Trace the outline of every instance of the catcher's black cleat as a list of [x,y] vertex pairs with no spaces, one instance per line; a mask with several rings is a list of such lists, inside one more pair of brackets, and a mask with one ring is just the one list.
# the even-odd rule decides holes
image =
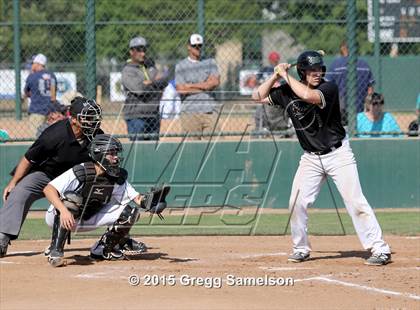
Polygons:
[[65,253],[54,250],[50,250],[50,252],[48,255],[48,263],[53,267],[60,267],[64,265],[65,265],[64,254]]
[[136,255],[147,252],[147,246],[142,242],[137,241],[133,239],[129,238],[123,245],[118,245],[113,249],[119,250],[125,255]]
[[49,247],[45,248],[44,253],[45,256],[49,256],[51,252],[51,246],[47,246]]
[[309,253],[297,252],[294,253],[288,257],[288,261],[290,262],[299,263],[304,261],[308,259],[309,259],[310,255]]
[[92,248],[90,252],[90,258],[96,260],[122,260],[126,259],[125,255],[124,254],[121,250],[115,248],[111,251],[109,251],[109,252],[105,250],[104,244],[102,241],[98,241]]
[[366,260],[365,264],[367,265],[376,266],[380,266],[385,265],[391,262],[391,254],[379,253],[381,254],[374,254],[369,258]]
[[90,252],[90,258],[96,260],[107,260],[111,261],[116,260],[122,260],[126,259],[125,255],[120,251],[114,251],[114,250],[108,253],[96,253],[93,251]]

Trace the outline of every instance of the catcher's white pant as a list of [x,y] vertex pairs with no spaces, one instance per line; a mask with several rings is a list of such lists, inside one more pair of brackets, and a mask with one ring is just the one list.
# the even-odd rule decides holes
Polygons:
[[[291,231],[293,246],[293,253],[298,252],[309,253],[311,248],[307,233],[307,223],[308,219],[307,208],[311,206],[319,194],[322,185],[326,179],[326,174],[332,178],[343,199],[347,211],[351,217],[354,226],[361,243],[365,249],[371,249],[372,253],[391,253],[390,248],[387,243],[383,240],[381,228],[372,209],[363,194],[360,183],[355,158],[347,138],[343,140],[341,147],[327,154],[319,156],[306,152],[302,155],[293,183],[289,204],[290,212],[294,202],[296,201],[291,219]],[[321,166],[320,158],[322,162]]]
[[[80,219],[76,220],[77,225],[74,230],[80,232],[89,231],[97,229],[98,227],[107,226],[112,226],[119,217],[121,213],[124,209],[126,205],[114,204],[106,204],[100,211],[94,215],[88,220],[84,221]],[[56,213],[56,210],[53,205],[50,205],[45,217],[46,222],[49,227],[52,227],[54,222],[54,217]]]

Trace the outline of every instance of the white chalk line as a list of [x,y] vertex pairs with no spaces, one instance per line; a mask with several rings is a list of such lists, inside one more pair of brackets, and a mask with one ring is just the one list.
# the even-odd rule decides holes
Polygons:
[[[239,255],[240,258],[254,258],[258,257],[273,256],[284,256],[288,255],[287,253],[283,252],[279,252],[275,253],[263,253],[253,254]],[[235,256],[237,256],[236,253]]]
[[7,255],[12,255],[27,254],[39,254],[39,251],[16,251],[14,252],[8,252]]
[[303,270],[310,270],[315,268],[305,267],[279,267],[263,266],[258,267],[263,270],[270,271],[286,271]]
[[406,239],[414,239],[412,240],[420,239],[420,236],[413,236],[411,237],[406,237]]
[[338,280],[329,278],[328,276],[318,276],[314,277],[294,280],[294,282],[313,281],[320,281],[350,287],[356,288],[362,290],[371,291],[387,295],[400,296],[416,300],[420,300],[420,296],[414,294],[408,293],[404,293],[372,287],[357,284]]
[[1,260],[0,259],[0,264],[17,264],[19,263],[7,261]]
[[[125,276],[115,276],[110,275],[110,272],[98,272],[94,273],[91,273],[79,274],[75,276],[76,278],[89,279],[127,279],[127,277]],[[114,271],[111,272],[114,274]]]

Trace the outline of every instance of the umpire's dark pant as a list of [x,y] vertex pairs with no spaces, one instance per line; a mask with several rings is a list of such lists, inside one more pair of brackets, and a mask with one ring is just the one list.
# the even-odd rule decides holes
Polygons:
[[51,180],[44,172],[36,171],[25,176],[10,193],[2,208],[0,208],[0,232],[10,235],[10,239],[13,240],[18,237],[22,226],[29,210],[33,202],[44,197],[43,190],[44,188]]

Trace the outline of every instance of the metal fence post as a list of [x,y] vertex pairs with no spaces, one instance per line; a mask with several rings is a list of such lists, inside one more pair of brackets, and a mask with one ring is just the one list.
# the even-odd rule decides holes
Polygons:
[[374,54],[376,66],[375,75],[376,84],[375,87],[377,90],[377,92],[382,93],[382,84],[381,67],[380,42],[380,18],[379,5],[379,1],[374,0],[373,3],[373,13],[375,20],[374,26],[375,28]]
[[90,99],[96,99],[96,49],[95,26],[95,0],[86,0],[86,32],[85,36],[86,46],[86,85],[87,83],[86,96]]
[[348,122],[348,131],[350,136],[353,136],[356,128],[356,123],[355,119],[356,117],[357,79],[357,61],[356,30],[356,4],[355,0],[348,0],[347,3],[346,25],[347,29],[347,39],[349,51],[348,64],[348,68],[346,90],[347,96],[346,100],[347,104]]
[[[204,0],[197,0],[197,21],[198,33],[202,35],[204,39],[204,43],[206,42],[205,33],[205,13]],[[204,57],[205,55],[205,48],[203,48],[201,56]]]
[[19,0],[13,0],[13,20],[14,42],[14,60],[15,82],[15,116],[17,120],[22,120],[21,97],[21,65],[20,56],[21,52],[20,39],[20,11]]

